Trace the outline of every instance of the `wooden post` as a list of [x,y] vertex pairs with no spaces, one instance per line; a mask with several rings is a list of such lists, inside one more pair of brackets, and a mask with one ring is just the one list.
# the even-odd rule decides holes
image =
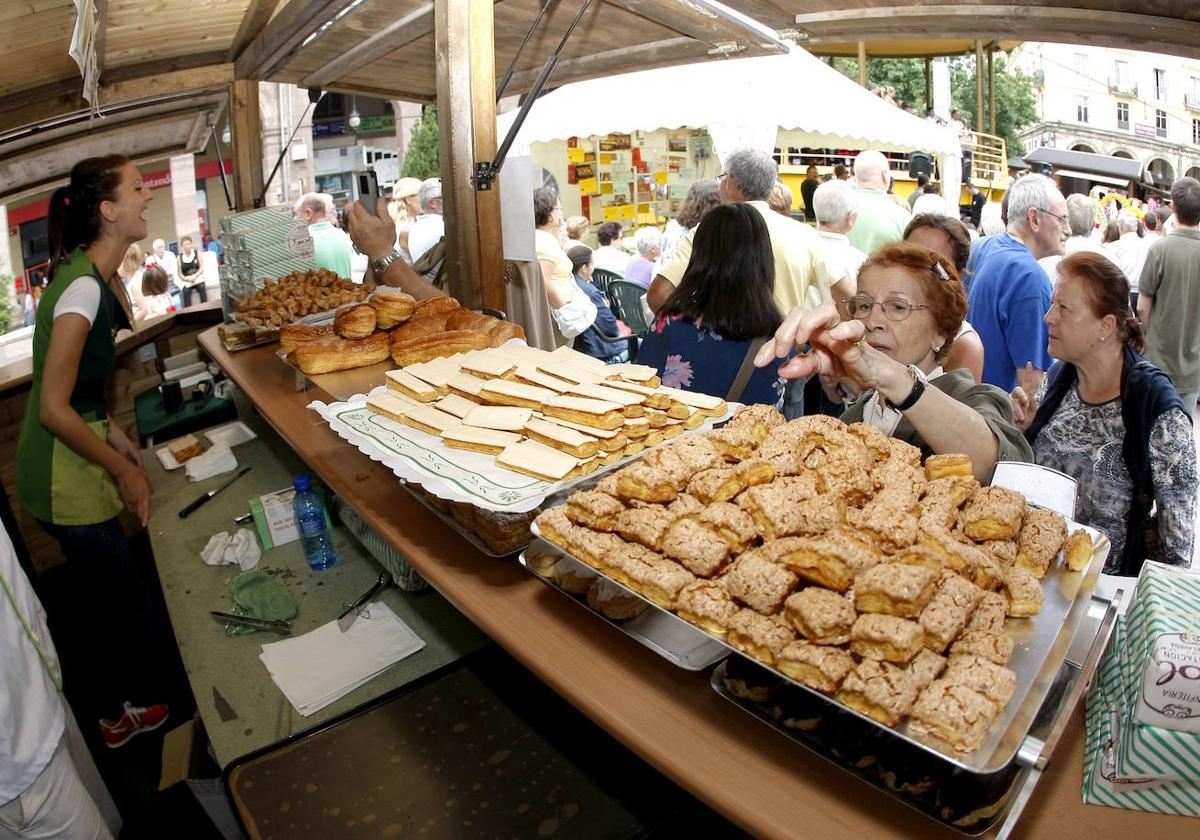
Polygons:
[[975,65],[977,108],[976,113],[977,117],[974,128],[976,132],[983,132],[985,123],[984,102],[984,77],[983,44],[982,40],[976,39],[975,44],[976,61]]
[[990,134],[996,135],[997,131],[996,96],[994,66],[993,62],[995,50],[994,44],[988,48],[987,58],[989,105]]
[[932,94],[932,57],[926,56],[924,60],[925,103],[926,107],[926,115],[934,106]]
[[435,0],[436,85],[439,128],[443,207],[446,220],[447,268],[449,292],[468,308],[484,306],[502,310],[506,307],[498,180],[489,191],[477,191],[473,184],[475,162],[492,161],[496,150],[495,75],[493,0]]
[[254,80],[235,80],[229,84],[229,117],[232,136],[234,199],[237,211],[242,212],[252,209],[263,190],[262,130],[259,105],[258,82]]
[[858,80],[861,87],[867,87],[867,62],[866,43],[862,41],[857,42],[858,56]]

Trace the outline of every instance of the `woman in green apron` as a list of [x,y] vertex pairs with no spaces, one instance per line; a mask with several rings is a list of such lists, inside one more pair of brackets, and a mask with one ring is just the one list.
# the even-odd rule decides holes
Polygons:
[[[130,327],[130,305],[117,271],[129,245],[148,236],[146,213],[152,196],[136,167],[120,155],[83,160],[73,167],[69,185],[55,191],[50,201],[48,224],[51,280],[42,297],[34,330],[32,385],[17,452],[19,501],[60,544],[83,605],[73,618],[88,647],[87,658],[103,683],[121,692],[140,692],[151,675],[150,652],[161,647],[153,633],[155,609],[136,569],[118,517],[124,508],[145,525],[149,516],[151,492],[138,449],[107,415],[106,387],[116,361],[114,338],[117,330]],[[118,747],[134,735],[163,724],[168,710],[160,704],[141,707],[125,702],[121,715],[100,722],[106,744]]]

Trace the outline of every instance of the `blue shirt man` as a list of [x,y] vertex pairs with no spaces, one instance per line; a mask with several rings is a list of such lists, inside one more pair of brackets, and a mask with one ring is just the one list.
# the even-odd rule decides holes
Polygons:
[[[1051,363],[1048,348],[1048,329],[1043,319],[1050,306],[1052,291],[1051,281],[1036,260],[1063,252],[1063,242],[1068,234],[1066,201],[1052,180],[1042,175],[1030,174],[1013,183],[1008,195],[1008,230],[994,237],[981,250],[968,295],[968,319],[979,335],[985,350],[983,381],[1011,392],[1018,383],[1019,370],[1023,388],[1036,387]],[[1024,372],[1027,363],[1032,365],[1033,371]]]

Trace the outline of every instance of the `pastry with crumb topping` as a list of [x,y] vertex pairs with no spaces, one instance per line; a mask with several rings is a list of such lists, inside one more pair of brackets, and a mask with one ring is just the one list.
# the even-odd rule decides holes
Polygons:
[[950,650],[951,660],[958,655],[973,655],[980,656],[999,665],[1007,665],[1013,654],[1014,644],[1010,636],[1001,631],[967,630],[952,643]]
[[947,661],[946,657],[937,654],[925,647],[915,656],[908,666],[908,671],[918,691],[922,690],[940,676],[946,667]]
[[665,507],[658,505],[645,505],[635,508],[624,508],[616,515],[613,530],[626,540],[640,544],[655,551],[661,550],[663,541],[670,527],[677,518]]
[[930,481],[949,476],[973,477],[973,469],[970,457],[966,454],[955,453],[951,454],[934,454],[926,458],[924,467],[926,476]]
[[966,655],[956,657],[949,665],[943,677],[948,682],[967,686],[985,696],[1000,710],[1006,706],[1014,695],[1016,686],[1016,673],[979,656]]
[[795,641],[786,646],[777,657],[778,669],[795,681],[826,694],[835,692],[849,673],[855,669],[855,662],[852,656],[841,648],[816,644],[805,641]]
[[881,562],[883,554],[878,549],[847,528],[837,528],[815,537],[789,537],[764,543],[763,548],[768,551],[774,560],[783,564],[801,578],[837,592],[846,592],[854,582],[856,575]]
[[796,640],[794,631],[779,616],[765,616],[751,609],[745,608],[738,611],[731,621],[727,637],[729,643],[735,648],[766,664],[774,666],[779,656],[787,645]]
[[858,616],[851,630],[850,651],[862,658],[905,664],[912,660],[923,647],[923,630],[916,622],[889,615],[866,613]]
[[567,518],[577,525],[597,531],[612,532],[615,528],[617,516],[626,509],[619,499],[596,490],[588,490],[574,493],[568,498],[566,509]]
[[889,727],[894,727],[911,712],[916,698],[916,688],[907,670],[888,663],[865,658],[844,680],[836,696],[846,705],[858,712],[865,714]]
[[916,618],[932,598],[936,590],[940,574],[928,567],[895,563],[880,563],[859,574],[854,580],[855,606],[859,612],[880,613],[906,618]]
[[1093,554],[1093,542],[1090,534],[1082,528],[1071,533],[1066,542],[1063,549],[1065,565],[1072,571],[1083,571],[1091,561]]
[[1015,566],[1027,569],[1038,579],[1042,578],[1068,538],[1065,518],[1052,511],[1032,508],[1027,515],[1017,538],[1018,547]]
[[718,638],[725,639],[731,622],[739,609],[728,592],[717,580],[697,579],[680,590],[676,598],[676,612],[679,617],[700,627]]
[[764,615],[773,615],[781,609],[784,601],[797,585],[799,579],[785,567],[772,561],[760,548],[745,552],[733,562],[723,579],[724,588],[738,601]]
[[665,555],[676,560],[697,577],[712,578],[724,569],[730,558],[729,545],[722,540],[714,537],[713,533],[693,518],[685,518],[674,521],[663,540],[662,550]]
[[950,744],[957,752],[971,752],[981,746],[996,715],[995,705],[985,696],[965,685],[953,683],[944,678],[935,681],[922,691],[912,709],[910,730],[918,734],[931,734]]
[[728,502],[717,502],[707,506],[695,515],[696,520],[724,540],[735,554],[746,550],[758,537],[753,520],[747,513],[736,505]]
[[966,535],[976,541],[1013,539],[1018,535],[1027,510],[1027,502],[1022,494],[1002,487],[984,487],[977,491],[965,505],[961,515]]
[[856,613],[852,603],[848,597],[818,586],[810,586],[789,596],[784,603],[785,615],[794,628],[809,641],[821,645],[839,645],[849,642],[851,629],[856,619]]
[[1043,589],[1035,573],[1018,565],[1003,571],[1002,579],[1003,583],[1002,591],[1008,601],[1008,615],[1014,617],[1030,617],[1040,613],[1044,599]]
[[643,463],[635,463],[620,470],[617,474],[617,494],[620,498],[659,503],[669,503],[678,497],[678,485],[670,473],[664,470],[652,468]]

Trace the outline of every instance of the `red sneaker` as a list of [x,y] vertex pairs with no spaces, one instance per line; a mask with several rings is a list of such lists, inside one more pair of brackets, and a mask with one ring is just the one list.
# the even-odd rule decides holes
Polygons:
[[169,715],[168,705],[162,704],[153,704],[147,707],[135,707],[125,701],[123,715],[116,721],[100,720],[100,728],[107,747],[118,748],[136,735],[155,730],[165,723]]

